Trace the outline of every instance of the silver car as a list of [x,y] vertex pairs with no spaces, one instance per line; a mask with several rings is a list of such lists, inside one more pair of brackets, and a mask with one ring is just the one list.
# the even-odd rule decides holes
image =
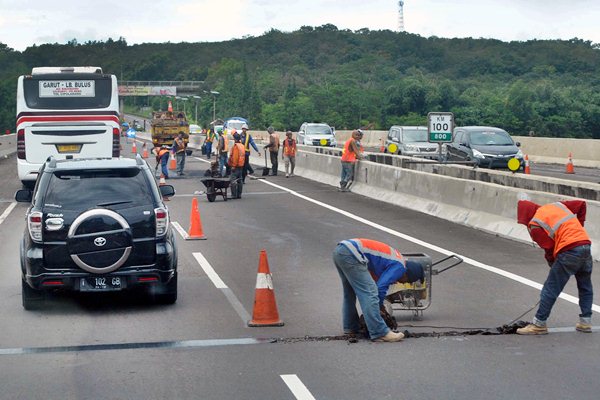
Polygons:
[[414,156],[430,158],[438,158],[439,148],[438,144],[428,142],[428,131],[426,126],[391,126],[385,143],[384,152],[389,153],[408,156]]

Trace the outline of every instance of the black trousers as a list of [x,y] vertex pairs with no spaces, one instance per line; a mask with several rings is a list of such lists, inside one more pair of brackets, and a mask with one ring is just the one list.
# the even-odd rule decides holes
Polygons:
[[270,158],[272,166],[272,175],[277,175],[278,167],[278,152],[270,152]]

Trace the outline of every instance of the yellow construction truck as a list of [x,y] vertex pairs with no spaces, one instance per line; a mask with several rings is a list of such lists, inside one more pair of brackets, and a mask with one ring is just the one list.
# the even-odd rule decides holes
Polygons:
[[186,147],[189,140],[189,124],[183,111],[161,111],[153,113],[153,117],[151,123],[151,130],[152,142],[154,146],[159,146],[166,145],[171,146],[174,140],[180,132],[183,132],[186,145]]

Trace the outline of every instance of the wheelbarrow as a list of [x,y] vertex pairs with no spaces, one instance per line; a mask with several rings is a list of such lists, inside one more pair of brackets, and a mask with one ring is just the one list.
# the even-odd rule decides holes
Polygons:
[[227,191],[230,185],[230,178],[207,177],[200,179],[206,188],[206,195],[209,202],[214,202],[218,196],[222,196],[224,201],[227,201]]
[[[414,253],[410,254],[403,254],[405,259],[420,263],[424,270],[424,282],[419,281],[412,283],[397,283],[390,286],[387,293],[385,300],[390,303],[392,311],[411,311],[413,315],[418,317],[423,315],[423,311],[431,305],[432,297],[432,276],[437,275],[454,267],[462,263],[463,259],[455,255],[450,255],[438,261],[432,263],[431,257],[425,254],[419,253]],[[440,266],[441,269],[433,269],[434,266]],[[392,314],[389,309],[388,313]]]

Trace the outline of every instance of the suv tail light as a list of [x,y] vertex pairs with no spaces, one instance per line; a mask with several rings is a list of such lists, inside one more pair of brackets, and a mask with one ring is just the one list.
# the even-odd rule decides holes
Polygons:
[[164,208],[154,208],[155,215],[156,227],[156,237],[164,236],[167,231],[169,220],[168,211]]
[[40,212],[31,212],[28,217],[28,228],[31,239],[35,242],[42,242],[42,220],[43,214]]
[[118,158],[120,155],[120,130],[117,128],[113,128],[113,136],[112,157]]
[[17,133],[17,155],[18,159],[24,159],[26,158],[25,147],[25,133],[24,129],[19,129]]

